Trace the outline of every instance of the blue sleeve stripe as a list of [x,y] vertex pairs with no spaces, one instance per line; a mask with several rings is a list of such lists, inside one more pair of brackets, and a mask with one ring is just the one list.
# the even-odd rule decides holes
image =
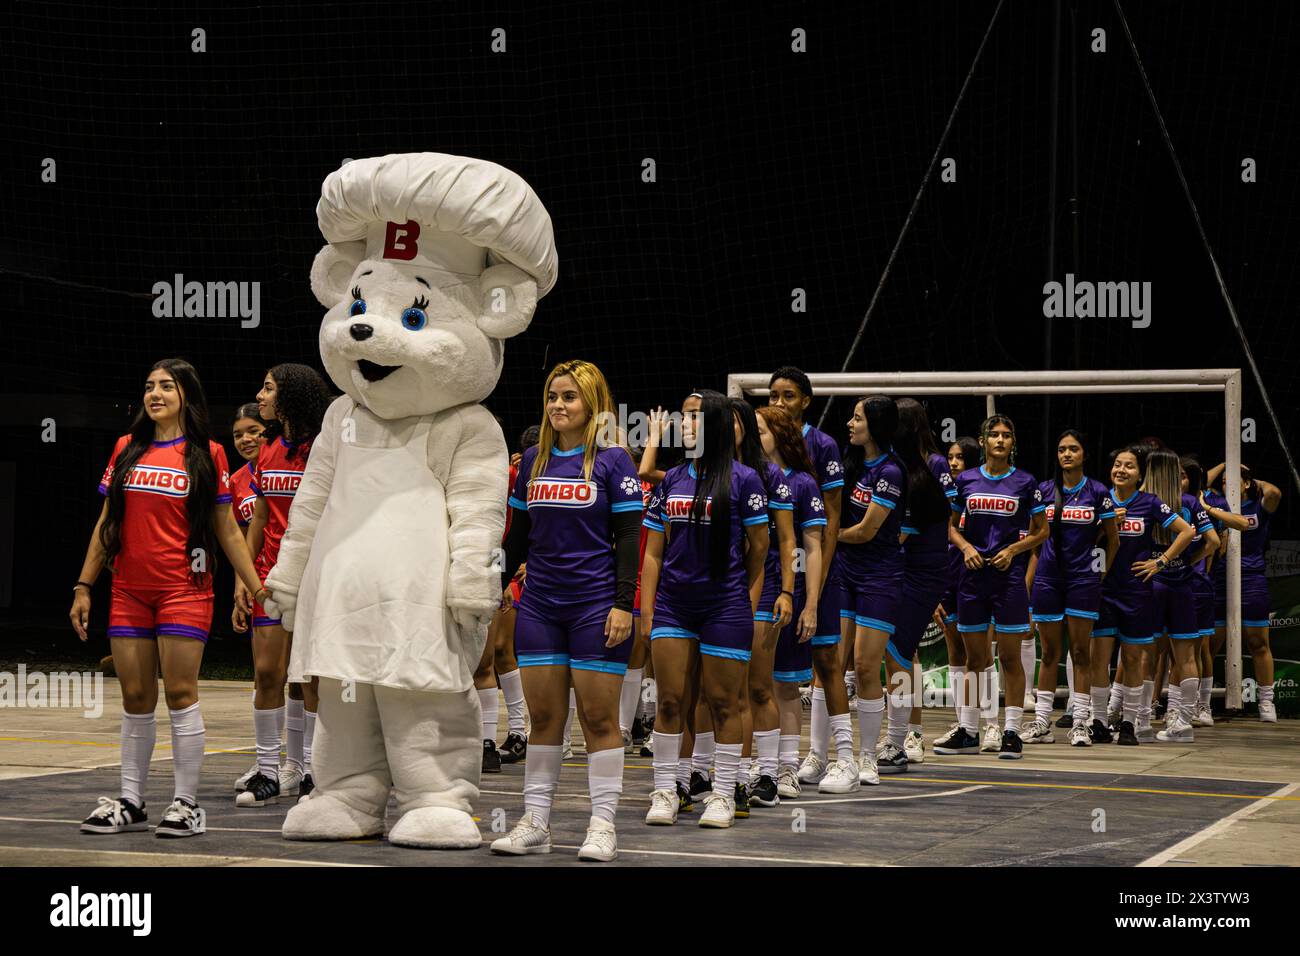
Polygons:
[[794,506],[792,502],[777,502],[769,501],[768,509],[777,510],[787,510],[792,511],[794,510]]
[[1040,504],[1030,510],[1030,516],[1045,512],[1046,507],[1045,505]]
[[766,524],[769,518],[765,515],[756,515],[744,519],[742,523],[746,526],[750,526],[760,524]]
[[826,518],[813,518],[815,519],[810,519],[801,523],[800,527],[805,528],[813,526],[826,526],[828,522]]
[[1209,522],[1205,522],[1204,524],[1198,525],[1196,530],[1200,533],[1204,533],[1208,531],[1213,529],[1213,524]]
[[872,497],[872,504],[877,504],[889,510],[894,510],[897,503],[887,499],[883,499]]
[[520,510],[527,510],[527,504],[512,495],[508,499],[508,503],[510,507]]
[[956,488],[950,487],[945,492],[945,496],[951,499],[955,499],[958,494]]
[[618,502],[611,505],[610,511],[616,513],[642,509],[642,502],[638,500],[632,501]]
[[654,531],[660,532],[664,532],[664,526],[658,522],[647,517],[642,523],[644,527]]
[[820,486],[822,491],[832,490],[838,488],[843,487],[844,483],[843,479],[837,479],[835,480],[824,483]]
[[917,528],[906,526],[902,526],[900,529],[900,533],[911,535],[919,534],[919,530]]
[[1167,520],[1161,523],[1163,528],[1168,528],[1173,522],[1175,520],[1181,517],[1178,513],[1171,513]]
[[1107,512],[1102,512],[1099,516],[1100,519],[1115,518],[1117,514],[1113,511],[1105,511]]

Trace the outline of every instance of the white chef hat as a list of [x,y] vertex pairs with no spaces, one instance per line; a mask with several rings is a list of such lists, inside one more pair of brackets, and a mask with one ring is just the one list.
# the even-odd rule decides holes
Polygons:
[[325,179],[317,209],[319,229],[329,244],[365,241],[365,258],[412,264],[468,278],[477,278],[487,266],[509,262],[535,279],[538,299],[550,291],[557,279],[558,263],[551,220],[540,200],[522,177],[490,161],[438,153],[408,153],[350,161]]

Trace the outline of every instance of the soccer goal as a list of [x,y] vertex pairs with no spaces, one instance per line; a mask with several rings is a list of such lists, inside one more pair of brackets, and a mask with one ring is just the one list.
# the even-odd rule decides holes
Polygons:
[[[872,392],[896,396],[985,395],[987,414],[994,414],[998,395],[1035,395],[1190,392],[1222,392],[1224,396],[1225,495],[1233,511],[1240,513],[1241,369],[1176,369],[1131,371],[1101,370],[815,373],[808,375],[817,395],[858,396]],[[1225,653],[1225,706],[1230,710],[1242,709],[1242,648],[1240,590],[1241,532],[1228,530],[1226,571],[1227,595],[1227,629]],[[728,395],[735,397],[767,395],[770,373],[737,373],[728,375]]]

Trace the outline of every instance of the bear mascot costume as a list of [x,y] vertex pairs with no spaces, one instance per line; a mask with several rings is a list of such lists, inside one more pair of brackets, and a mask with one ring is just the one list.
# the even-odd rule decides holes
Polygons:
[[508,454],[501,428],[480,402],[493,391],[503,367],[503,341],[526,330],[538,301],[556,282],[557,260],[550,217],[530,187],[517,174],[487,161],[435,153],[418,153],[350,161],[325,179],[316,213],[326,243],[310,269],[312,290],[326,311],[318,342],[325,369],[343,394],[328,408],[292,506],[277,563],[265,582],[274,594],[267,606],[293,635],[289,681],[321,680],[313,765],[316,790],[287,813],[282,832],[288,840],[345,840],[383,835],[390,790],[399,814],[387,836],[394,845],[424,848],[472,848],[481,840],[470,811],[478,796],[482,749],[479,706],[472,679],[501,590],[499,552],[505,518]]

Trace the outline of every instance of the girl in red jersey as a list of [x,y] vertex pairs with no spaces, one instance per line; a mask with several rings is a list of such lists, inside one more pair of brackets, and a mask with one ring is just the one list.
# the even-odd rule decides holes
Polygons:
[[242,528],[247,528],[253,515],[257,495],[253,488],[253,469],[260,449],[264,443],[264,435],[267,425],[260,417],[258,403],[246,403],[238,409],[232,428],[232,437],[235,448],[248,464],[230,474],[231,506],[236,522]]
[[[514,642],[517,603],[521,598],[527,569],[522,566],[508,585],[509,597],[502,605],[489,628],[489,643],[494,647],[494,668],[507,710],[507,736],[500,750],[501,763],[515,763],[526,759],[527,743],[525,720],[525,700],[521,675]],[[510,460],[509,487],[513,488],[524,453],[539,442],[540,426],[531,424],[521,435],[518,448]],[[507,508],[507,534],[509,529],[512,509]]]
[[175,797],[155,831],[158,837],[186,837],[204,832],[202,814],[197,812],[197,789],[204,748],[204,727],[198,703],[197,679],[213,611],[212,572],[218,546],[224,551],[244,585],[262,601],[271,593],[262,587],[232,515],[228,465],[223,448],[209,437],[207,404],[195,369],[182,359],[164,359],[153,366],[145,384],[144,399],[128,434],[119,438],[98,489],[105,498],[74,592],[70,618],[80,639],[86,641],[93,583],[106,564],[114,573],[108,631],[123,698],[121,797],[99,797],[99,805],[81,825],[82,833],[112,833],[148,829],[143,790],[156,737],[157,674],[161,663],[172,732]]
[[[271,423],[255,466],[253,487],[258,497],[245,539],[262,581],[274,566],[291,505],[331,396],[321,376],[309,366],[285,363],[269,369],[257,397],[261,417]],[[259,767],[236,798],[236,807],[249,808],[279,802],[280,795],[309,794],[312,788],[310,755],[316,715],[316,683],[291,685],[287,707],[284,692],[291,643],[289,633],[257,603],[254,607],[252,644],[255,675],[254,718]],[[241,583],[236,590],[235,628],[241,632],[248,626],[241,613],[244,603]],[[285,729],[287,760],[283,772],[279,766],[282,721]]]

